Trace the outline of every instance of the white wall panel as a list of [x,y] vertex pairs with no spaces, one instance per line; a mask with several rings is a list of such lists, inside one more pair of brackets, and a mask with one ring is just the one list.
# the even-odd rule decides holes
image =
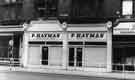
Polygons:
[[84,52],[85,50],[84,59],[85,57],[84,62],[84,66],[89,67],[102,67],[106,64],[107,60],[107,52],[106,48],[98,47],[89,47],[85,48]]
[[41,50],[39,46],[31,46],[30,48],[29,46],[28,59],[28,64],[33,65],[40,65],[40,61],[41,57],[40,53],[41,51],[39,50]]
[[50,65],[54,66],[58,66],[62,65],[62,47],[49,47],[49,65],[52,66]]

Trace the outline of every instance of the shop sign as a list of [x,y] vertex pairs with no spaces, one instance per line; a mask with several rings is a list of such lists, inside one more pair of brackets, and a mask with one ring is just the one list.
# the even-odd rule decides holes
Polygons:
[[73,33],[69,33],[69,40],[73,40],[78,41],[78,40],[85,41],[96,41],[94,40],[99,41],[106,41],[106,35],[107,37],[106,32],[71,32]]
[[113,29],[113,34],[116,35],[130,35],[134,34],[135,36],[135,23],[122,23],[120,24],[116,27]]
[[57,32],[58,33],[54,32],[34,32],[36,33],[32,32],[34,33],[30,33],[30,40],[33,41],[42,41],[46,40],[44,41],[49,40],[49,41],[52,40],[62,40],[62,34]]

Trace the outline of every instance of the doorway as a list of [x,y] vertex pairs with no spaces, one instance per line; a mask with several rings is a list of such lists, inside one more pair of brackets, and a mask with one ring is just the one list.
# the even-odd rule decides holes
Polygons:
[[82,58],[83,48],[79,47],[75,48],[69,48],[69,54],[68,63],[69,67],[82,67]]
[[62,47],[58,46],[43,46],[42,49],[42,60],[41,64],[47,66],[61,66],[62,64]]
[[42,47],[42,65],[48,65],[48,47]]

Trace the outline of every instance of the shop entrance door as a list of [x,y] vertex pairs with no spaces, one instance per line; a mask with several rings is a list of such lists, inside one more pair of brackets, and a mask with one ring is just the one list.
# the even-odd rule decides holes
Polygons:
[[75,48],[69,48],[69,52],[68,65],[70,68],[71,69],[76,69],[82,67],[82,58],[83,48],[79,47]]

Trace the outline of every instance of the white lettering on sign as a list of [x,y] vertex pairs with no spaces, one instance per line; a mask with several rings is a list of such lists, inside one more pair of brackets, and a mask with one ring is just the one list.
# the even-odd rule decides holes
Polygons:
[[84,40],[88,41],[97,40],[106,40],[106,33],[102,32],[80,32],[76,33],[70,33],[69,36],[69,40]]
[[46,40],[61,40],[62,38],[62,34],[61,33],[57,33],[49,32],[51,33],[47,32],[49,33],[45,32],[40,32],[42,33],[31,33],[30,36],[30,40],[37,40],[35,41],[40,40],[38,41],[43,40],[41,41]]
[[60,34],[39,34],[41,33],[35,34],[33,32],[32,37],[42,38],[46,37],[44,38],[59,38],[60,36]]

